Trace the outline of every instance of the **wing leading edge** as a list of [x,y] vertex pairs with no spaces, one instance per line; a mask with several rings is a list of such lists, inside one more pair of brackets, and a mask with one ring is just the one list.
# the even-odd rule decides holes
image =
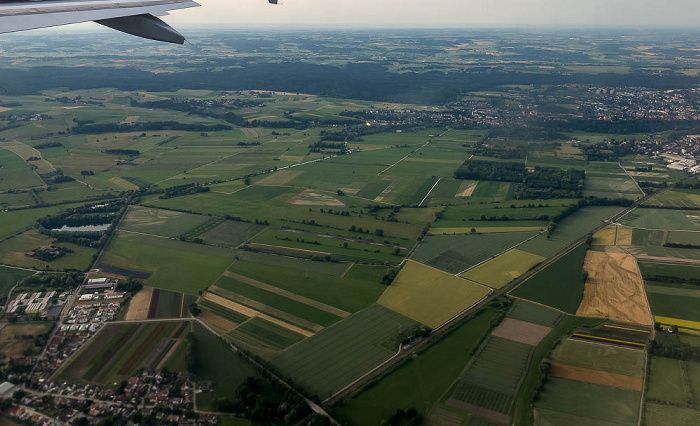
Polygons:
[[62,0],[26,1],[17,0],[8,2],[0,0],[0,33],[4,33],[84,22],[94,21],[111,28],[137,36],[154,40],[180,44],[184,43],[185,38],[174,29],[161,20],[157,16],[168,15],[167,11],[200,6],[192,0],[74,0],[70,1]]

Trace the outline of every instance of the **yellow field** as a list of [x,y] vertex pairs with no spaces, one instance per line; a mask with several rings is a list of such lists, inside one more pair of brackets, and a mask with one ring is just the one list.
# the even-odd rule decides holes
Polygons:
[[546,259],[544,257],[515,249],[513,249],[476,267],[460,275],[464,278],[484,284],[497,289],[502,287],[519,277],[531,268]]
[[611,225],[604,228],[597,232],[593,236],[593,245],[600,246],[608,246],[615,245],[616,227]]
[[377,303],[381,305],[430,327],[434,328],[442,324],[488,295],[491,291],[486,287],[413,261],[408,261],[394,281],[383,294]]
[[700,322],[691,321],[673,318],[658,316],[653,317],[655,321],[663,325],[668,326],[674,325],[678,326],[681,331],[685,331],[684,329],[697,332],[700,331]]
[[137,294],[133,296],[129,304],[128,310],[125,317],[125,320],[143,320],[147,319],[150,306],[151,296],[152,298],[153,288],[147,286],[142,288]]
[[[492,233],[515,232],[539,231],[544,229],[541,227],[475,227],[476,232],[481,233]],[[471,233],[471,227],[459,227],[457,228],[431,228],[428,233],[428,235],[441,235],[445,234],[449,235],[456,234],[467,234]]]
[[632,245],[632,238],[633,228],[626,227],[622,226],[618,226],[617,234],[617,238],[616,245],[625,246]]

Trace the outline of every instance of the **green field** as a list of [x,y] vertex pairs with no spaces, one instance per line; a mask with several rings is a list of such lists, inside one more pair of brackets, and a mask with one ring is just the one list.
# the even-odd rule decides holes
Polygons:
[[634,229],[633,228],[632,235],[632,244],[639,246],[662,246],[664,241],[665,236],[665,232],[662,230]]
[[557,225],[553,234],[548,238],[543,234],[519,246],[518,249],[542,256],[547,257],[551,256],[557,253],[603,224],[603,220],[606,220],[623,209],[620,207],[586,207],[560,221]]
[[4,299],[7,294],[12,287],[20,281],[29,276],[34,274],[33,272],[24,270],[5,267],[0,267],[0,299]]
[[402,330],[407,331],[418,326],[416,322],[378,305],[373,305],[360,312],[330,327],[276,355],[271,361],[282,373],[313,395],[317,395],[322,398],[328,397],[395,354],[398,348],[389,345]]
[[474,304],[489,294],[490,290],[485,287],[413,261],[408,261],[394,281],[381,296],[378,303],[386,307],[433,328],[437,327]]
[[[336,276],[335,272],[339,266],[347,269],[348,265],[292,259],[288,259],[278,256],[259,257],[267,255],[260,255],[244,260],[248,253],[241,253],[238,260],[231,266],[230,271],[297,294],[307,298],[321,302],[349,312],[355,312],[375,302],[384,290],[386,286],[381,285],[381,279],[362,279]],[[280,259],[277,265],[268,264],[270,259]],[[264,262],[258,262],[261,258]]]
[[425,408],[434,406],[445,392],[458,377],[470,358],[470,351],[475,349],[481,338],[491,327],[490,323],[497,315],[494,311],[483,310],[423,352],[405,362],[375,383],[369,385],[336,408],[338,417],[353,425],[379,424],[398,409],[415,408],[425,416]]
[[507,317],[519,320],[546,326],[553,327],[560,321],[563,315],[559,312],[547,308],[543,306],[522,300],[516,300],[507,314]]
[[256,369],[237,354],[233,352],[225,341],[207,330],[199,324],[195,324],[194,331],[197,342],[197,356],[195,366],[195,372],[198,380],[212,381],[213,392],[198,393],[196,397],[197,407],[202,410],[213,410],[212,401],[218,398],[234,398],[235,392],[246,378],[259,375]]
[[203,239],[205,243],[215,245],[234,248],[237,247],[265,229],[264,226],[252,223],[233,221],[227,220],[198,236]]
[[322,326],[329,326],[341,319],[340,317],[325,311],[306,304],[255,286],[251,285],[230,277],[223,276],[215,282],[217,286],[249,299],[259,302],[265,305]]
[[700,321],[700,313],[697,308],[700,301],[700,292],[697,286],[691,285],[664,283],[650,281],[645,281],[645,288],[650,307],[653,315],[658,316],[671,317],[685,320],[696,321]]
[[662,209],[646,208],[637,208],[630,212],[620,219],[620,223],[628,226],[653,229],[682,230],[700,230],[700,221],[691,217],[698,215],[697,212],[691,211]]
[[650,363],[648,384],[645,396],[656,401],[662,401],[676,405],[681,406],[694,403],[694,391],[691,386],[688,363],[679,360],[657,356],[651,356]]
[[160,319],[173,318],[185,318],[189,316],[189,305],[196,299],[193,296],[177,292],[159,289],[159,293],[154,318]]
[[653,276],[660,276],[677,277],[691,279],[700,279],[700,266],[673,264],[656,263],[648,262],[639,262],[639,267],[641,272],[644,277]]
[[700,424],[700,411],[689,408],[683,408],[661,403],[645,402],[645,410],[643,420],[643,424],[647,426],[685,425],[689,425]]
[[536,265],[545,260],[543,257],[516,249],[512,249],[503,254],[480,265],[460,275],[465,278],[484,284],[497,289],[501,288],[520,276]]
[[[295,231],[276,229],[268,229],[251,238],[252,243],[286,247],[316,252],[329,253],[333,259],[344,261],[350,261],[370,263],[398,263],[406,253],[405,249],[399,251],[398,255],[394,253],[394,247],[387,245],[381,245],[366,243],[362,241],[327,236],[306,234]],[[316,255],[321,257],[324,255]]]
[[176,238],[183,234],[207,221],[210,217],[166,210],[149,208],[138,206],[132,206],[119,228],[123,230]]
[[557,378],[549,378],[544,387],[538,395],[538,399],[535,405],[536,409],[552,410],[580,418],[592,420],[596,422],[608,422],[623,425],[637,425],[640,406],[640,393],[611,387]]
[[666,191],[648,200],[645,204],[650,206],[671,207],[677,208],[692,207],[700,207],[700,196],[696,190],[687,190],[680,189],[676,190]]
[[129,271],[143,272],[151,274],[146,281],[146,285],[195,295],[201,290],[210,285],[226,270],[233,260],[234,254],[231,250],[204,245],[188,243],[150,236],[130,233],[117,232],[102,256],[99,263],[102,267],[107,266],[121,270],[120,275],[129,275]]
[[560,363],[568,365],[636,377],[641,377],[644,375],[645,361],[644,351],[625,348],[566,339],[561,342],[554,350],[551,355],[552,359]]
[[582,243],[527,280],[510,292],[514,296],[526,299],[552,307],[573,314],[577,311],[583,296],[584,282],[582,274],[583,264],[587,248]]
[[3,167],[0,167],[0,190],[18,189],[22,188],[43,187],[44,183],[29,165],[22,158],[10,151],[0,148],[0,163]]
[[241,333],[253,338],[261,340],[266,344],[270,345],[278,349],[283,349],[296,343],[302,340],[304,336],[260,318],[253,318],[238,327],[232,332],[237,334]]
[[458,273],[481,262],[506,251],[516,245],[536,235],[538,232],[518,232],[516,233],[470,234],[460,235],[435,235],[426,237],[422,243],[412,256],[412,260],[452,273]]
[[48,246],[55,243],[54,238],[41,234],[36,229],[31,229],[21,234],[0,242],[0,263],[18,267],[42,270],[51,270],[55,271],[72,270],[86,271],[93,262],[93,256],[98,250],[89,247],[70,243],[58,243],[54,244],[73,250],[71,253],[67,253],[54,260],[46,262],[34,257],[25,256],[26,252],[35,250],[41,247]]
[[486,343],[476,355],[469,367],[462,376],[451,397],[467,402],[471,402],[463,396],[471,386],[487,389],[509,395],[515,395],[522,377],[527,367],[532,346],[522,343],[490,335]]
[[33,227],[36,220],[41,217],[52,215],[65,210],[71,207],[81,206],[83,203],[76,204],[26,209],[10,211],[0,211],[0,241]]

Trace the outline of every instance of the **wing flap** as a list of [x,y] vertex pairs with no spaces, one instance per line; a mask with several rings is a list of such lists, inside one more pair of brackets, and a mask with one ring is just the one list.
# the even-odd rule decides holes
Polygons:
[[159,16],[168,15],[167,11],[200,6],[192,0],[102,0],[68,1],[57,0],[53,1],[0,3],[0,33],[4,33],[91,21],[107,20],[116,18],[141,15],[149,15]]

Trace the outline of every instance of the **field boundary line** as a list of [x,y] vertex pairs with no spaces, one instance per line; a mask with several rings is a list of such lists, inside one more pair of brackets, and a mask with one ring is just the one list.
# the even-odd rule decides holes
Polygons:
[[622,166],[621,162],[618,162],[618,166],[623,169],[623,170],[628,177],[634,182],[637,188],[638,188],[642,195],[642,196],[638,198],[641,198],[647,195],[639,185],[637,181],[632,177],[626,169]]
[[506,295],[511,298],[525,302],[534,304],[544,308],[550,309],[558,312],[565,315],[572,316],[576,316],[575,314],[571,314],[562,310],[537,302],[522,298],[523,297],[516,296],[509,293]]
[[[258,317],[284,328],[290,330],[307,337],[313,336],[316,332],[304,329],[300,326],[291,323],[264,312],[259,309],[247,306],[243,302],[228,299],[215,293],[208,292],[204,294],[210,296],[203,299],[206,300],[249,317]],[[216,300],[217,297],[224,300],[225,302],[221,303]],[[223,304],[227,302],[230,305]]]
[[304,304],[344,318],[350,316],[351,313],[335,307],[297,294],[280,288],[270,284],[250,278],[246,276],[227,270],[222,275],[235,279],[244,283],[270,292]]
[[425,196],[421,201],[418,206],[420,207],[425,201],[429,196],[434,189],[438,184],[442,178],[438,178],[438,179]]
[[[482,261],[456,274],[459,276],[481,265],[502,255],[511,250],[515,249],[519,246],[537,237],[546,232],[543,230],[529,238],[519,243],[515,244],[515,245]],[[526,252],[527,253],[540,256],[533,253]],[[523,231],[526,232],[532,232],[530,231]]]

